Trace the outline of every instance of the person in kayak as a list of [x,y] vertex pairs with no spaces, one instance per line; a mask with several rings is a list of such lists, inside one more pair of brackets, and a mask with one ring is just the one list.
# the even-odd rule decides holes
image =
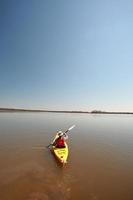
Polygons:
[[64,148],[65,146],[65,140],[68,139],[67,135],[65,134],[61,131],[58,132],[58,137],[54,142],[54,146],[57,148]]

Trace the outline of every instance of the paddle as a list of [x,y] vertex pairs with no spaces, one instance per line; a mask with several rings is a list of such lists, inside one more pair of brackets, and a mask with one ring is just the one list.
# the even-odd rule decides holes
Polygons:
[[[72,126],[63,133],[63,135],[67,135],[65,134],[67,133],[75,127],[75,125]],[[48,145],[47,148],[48,148],[52,145],[54,144],[52,143]]]

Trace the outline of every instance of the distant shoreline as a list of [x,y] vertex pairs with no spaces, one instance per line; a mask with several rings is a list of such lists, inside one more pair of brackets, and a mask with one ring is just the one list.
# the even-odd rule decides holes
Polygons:
[[88,111],[72,111],[56,110],[50,110],[34,109],[23,109],[19,108],[21,109],[15,108],[0,108],[0,112],[42,112],[57,113],[75,113],[79,114],[77,113],[82,114],[133,114],[133,112],[116,112],[112,111],[114,112],[104,111],[99,111],[95,110],[90,112]]
[[45,112],[60,113],[84,113],[89,114],[92,112],[84,111],[71,111],[57,110],[49,110],[35,109],[24,109],[10,108],[0,108],[0,112]]

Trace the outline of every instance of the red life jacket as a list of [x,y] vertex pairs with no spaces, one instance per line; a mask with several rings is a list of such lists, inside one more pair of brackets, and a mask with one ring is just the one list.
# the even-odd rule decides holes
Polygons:
[[64,139],[60,138],[56,141],[56,147],[59,148],[65,147]]

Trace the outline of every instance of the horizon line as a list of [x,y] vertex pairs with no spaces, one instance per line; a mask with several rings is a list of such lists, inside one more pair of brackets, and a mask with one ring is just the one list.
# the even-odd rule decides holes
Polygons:
[[132,110],[131,112],[127,111],[109,111],[95,110],[97,109],[90,111],[74,110],[58,110],[42,109],[35,109],[19,108],[14,108],[4,107],[0,107],[0,112],[6,112],[10,111],[11,112],[16,112],[14,111],[19,112],[19,111],[22,112],[49,112],[64,113],[76,113],[91,114],[133,114]]

